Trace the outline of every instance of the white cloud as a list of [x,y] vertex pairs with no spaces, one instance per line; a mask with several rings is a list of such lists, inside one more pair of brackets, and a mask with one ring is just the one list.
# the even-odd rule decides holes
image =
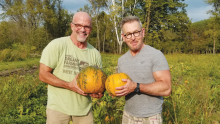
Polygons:
[[187,9],[187,14],[190,19],[192,19],[192,22],[200,21],[201,20],[208,19],[211,15],[206,13],[210,10],[212,10],[212,6],[210,5],[209,5],[207,6],[204,7],[204,6],[193,8],[194,7]]

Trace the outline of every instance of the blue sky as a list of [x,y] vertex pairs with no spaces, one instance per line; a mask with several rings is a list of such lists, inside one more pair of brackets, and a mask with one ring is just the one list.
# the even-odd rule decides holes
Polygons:
[[188,17],[193,20],[191,21],[194,22],[202,20],[207,19],[210,17],[210,14],[207,14],[207,11],[212,9],[212,6],[205,3],[204,0],[187,0],[183,1],[187,4],[188,4],[188,7],[186,7]]
[[[192,22],[200,21],[201,20],[207,19],[211,16],[208,14],[207,15],[207,11],[212,9],[212,6],[211,6],[207,4],[202,0],[187,0],[183,1],[187,4],[188,4],[188,7],[186,7],[188,17],[192,20]],[[63,7],[68,10],[74,13],[78,11],[77,10],[80,8],[82,8],[85,6],[83,5],[89,4],[89,5],[91,4],[87,1],[89,0],[80,0],[80,2],[77,0],[64,0],[63,3]]]

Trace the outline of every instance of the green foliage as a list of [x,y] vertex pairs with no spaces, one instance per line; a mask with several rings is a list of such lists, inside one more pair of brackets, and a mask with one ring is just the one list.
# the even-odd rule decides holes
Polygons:
[[219,46],[219,36],[220,38],[219,31],[219,24],[220,24],[218,19],[214,18],[210,18],[210,19],[199,21],[191,24],[189,29],[191,33],[189,36],[191,40],[191,41],[187,43],[187,47],[192,50],[193,53],[211,53],[216,54],[214,53],[219,52],[220,47]]
[[220,109],[219,108],[220,102],[219,98],[220,92],[219,87],[220,85],[219,80],[220,82],[219,72],[220,66],[215,62],[219,61],[219,55],[213,56],[215,55],[195,55],[178,54],[174,55],[166,55],[169,64],[172,77],[172,95],[168,97],[164,97],[165,99],[163,112],[164,120],[167,123],[211,123],[214,121],[220,121],[219,116]]
[[[220,61],[220,54],[212,55],[198,55],[176,54],[171,54],[169,55],[165,55],[168,61],[172,77],[172,93],[169,97],[164,97],[163,112],[163,119],[165,124],[178,123],[211,123],[214,121],[220,122],[219,116],[220,112],[220,78],[219,74],[220,67],[217,62]],[[25,123],[45,123],[46,119],[45,110],[46,112],[47,89],[46,84],[38,80],[38,71],[33,75],[25,75],[21,76],[17,75],[13,75],[8,77],[0,77],[0,100],[1,98],[0,107],[0,119],[1,123],[16,123],[20,124]],[[93,99],[93,111],[95,122],[95,124],[120,124],[122,118],[123,108],[125,101],[123,97],[110,97],[106,91],[104,95],[101,99]],[[108,75],[115,73],[115,69],[117,65],[117,61],[120,55],[108,54],[102,54],[103,71]]]
[[11,58],[11,51],[13,50],[9,49],[5,49],[1,52],[0,57],[0,58],[2,61],[6,61]]
[[0,91],[0,97],[1,101],[0,106],[0,119],[1,123],[17,123],[15,124],[33,123],[37,124],[41,123],[45,123],[46,114],[45,112],[46,108],[47,94],[47,89],[46,84],[41,82],[37,77],[38,76],[38,72],[33,75],[15,75],[7,77],[1,77],[0,79],[4,86]]
[[27,46],[28,45],[13,44],[11,45],[12,49],[5,49],[1,51],[0,52],[0,61],[13,61],[24,60],[30,57],[31,47]]
[[[212,53],[214,54],[220,52],[219,32],[220,16],[219,9],[220,5],[218,0],[205,0],[206,3],[213,6],[213,10],[208,11],[213,15],[210,19],[192,23],[187,16],[185,8],[187,5],[181,0],[124,0],[124,4],[122,6],[122,0],[115,1],[115,12],[110,9],[109,13],[104,13],[112,5],[111,0],[108,2],[101,0],[91,1],[91,3],[94,3],[92,9],[92,5],[86,5],[78,10],[87,12],[91,15],[93,22],[92,20],[93,29],[87,41],[95,47],[101,52],[106,53],[119,53],[122,49],[122,53],[125,53],[128,49],[126,44],[119,45],[116,35],[120,36],[120,29],[119,24],[122,17],[133,15],[139,17],[145,29],[145,36],[144,43],[154,47],[160,50],[164,53],[184,53],[205,54]],[[0,0],[0,6],[3,12],[0,16],[6,21],[0,21],[0,50],[7,49],[12,49],[12,44],[20,44],[34,48],[31,52],[39,54],[51,40],[56,38],[70,35],[72,31],[69,25],[72,19],[73,15],[62,7],[62,0],[25,0],[19,1],[13,0],[9,2],[6,0]],[[114,31],[118,30],[117,35]],[[114,21],[116,24],[116,29],[115,28]]]
[[125,102],[124,97],[114,97],[112,98],[106,91],[103,98],[99,99],[94,99],[93,102],[93,109],[95,124],[117,124],[121,123],[123,111],[124,105]]
[[53,39],[58,37],[65,36],[70,29],[69,23],[71,22],[72,14],[62,8],[61,4],[63,0],[31,0],[15,1],[15,0],[8,2],[7,0],[3,0],[1,1],[0,2],[0,7],[2,8],[3,12],[3,16],[10,19],[10,21],[4,21],[0,23],[0,35],[1,39],[0,44],[0,50],[11,47],[11,44],[16,43],[24,44],[28,46],[34,46],[36,47],[35,51],[41,52],[46,45]]
[[34,66],[39,66],[39,60],[41,59],[37,58],[30,58],[26,59],[22,61],[17,61],[7,62],[9,61],[5,62],[0,62],[0,71],[11,70],[21,68],[29,69],[33,67]]
[[8,49],[4,49],[4,50],[0,52],[0,61],[15,61],[27,59],[27,55],[28,57],[27,53],[23,52],[25,53],[23,53],[17,50]]
[[107,76],[109,76],[114,73],[116,73],[117,69],[117,64],[118,58],[122,55],[114,54],[101,54],[102,56],[102,62],[103,68],[102,66],[103,70]]

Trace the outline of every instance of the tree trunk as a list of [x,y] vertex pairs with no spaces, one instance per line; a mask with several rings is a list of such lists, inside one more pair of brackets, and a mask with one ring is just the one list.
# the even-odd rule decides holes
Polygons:
[[108,29],[105,29],[104,35],[103,38],[104,36],[103,41],[103,53],[105,53],[105,44],[106,34],[106,30]]
[[96,15],[96,20],[97,32],[97,37],[98,47],[99,53],[100,51],[100,44],[99,31],[98,18],[97,16],[99,15]]
[[[117,42],[118,42],[118,44],[122,44],[124,42],[121,40],[120,39],[122,39],[122,37],[119,39],[119,36],[118,36],[119,34],[118,34],[118,29],[117,29],[116,19],[115,19],[117,17],[113,16],[113,21],[114,21],[114,28],[115,28],[116,38],[117,38]],[[112,0],[112,4],[113,4],[113,11],[117,10],[115,9],[115,0]],[[119,51],[119,54],[121,54],[121,51]],[[123,5],[122,5],[122,8],[123,8]],[[123,4],[124,2],[122,2]],[[121,35],[120,35],[121,36]]]
[[[213,48],[213,54],[215,54],[215,49],[216,39],[214,35],[214,39],[213,37],[214,41]],[[215,34],[215,33],[214,32],[214,34]]]
[[145,30],[145,43],[147,43],[147,39],[149,27],[150,21],[150,11],[151,5],[151,1],[148,1],[148,5],[149,4],[146,14],[147,12],[146,16],[147,15],[145,18],[145,23],[147,20],[147,24]]

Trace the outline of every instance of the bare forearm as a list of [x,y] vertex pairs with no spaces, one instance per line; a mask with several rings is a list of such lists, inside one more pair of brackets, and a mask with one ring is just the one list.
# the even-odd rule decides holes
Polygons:
[[49,84],[53,86],[59,87],[67,89],[69,89],[68,83],[69,85],[69,83],[58,78],[52,74],[47,72],[48,73],[40,73],[39,75],[39,79],[45,83]]
[[158,82],[154,82],[149,84],[140,84],[140,92],[143,93],[150,95],[159,96],[169,96],[171,92],[171,86],[166,83],[165,83],[161,81],[156,81]]

